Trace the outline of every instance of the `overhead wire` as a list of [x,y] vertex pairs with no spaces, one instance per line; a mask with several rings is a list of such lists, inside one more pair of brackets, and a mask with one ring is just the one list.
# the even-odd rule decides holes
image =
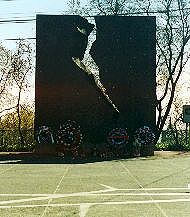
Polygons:
[[[23,17],[18,17],[15,19],[7,19],[0,20],[0,24],[23,24],[30,23],[36,21],[36,18],[20,19],[18,19]],[[146,11],[135,11],[137,12],[133,12],[117,14],[117,16],[135,15],[141,15],[146,14]],[[37,39],[34,37],[30,37],[26,38],[7,38],[3,40],[20,40],[22,39],[33,40]],[[148,11],[149,14],[162,14],[167,12],[164,10],[159,10],[157,11]],[[85,15],[82,17],[86,18],[90,18],[98,15]],[[179,7],[178,9],[171,9],[170,12],[175,12],[180,11]],[[188,8],[184,8],[184,10],[190,10],[190,7],[186,7]],[[44,14],[46,13],[40,12],[37,13],[40,14]],[[64,13],[67,14],[69,13],[67,12]],[[64,15],[65,14],[60,14],[60,15]],[[22,14],[21,12],[20,14]],[[101,16],[100,14],[99,16]]]
[[[17,19],[20,17],[16,17],[18,18],[16,19],[0,20],[0,23],[13,23],[32,22],[36,20],[36,18],[30,19]],[[145,14],[148,12],[144,11],[136,11],[136,12],[120,13],[122,14],[118,13],[117,15],[112,15],[115,16],[119,16],[132,15]],[[166,10],[160,10],[156,11],[148,11],[149,14],[159,14],[166,13]],[[171,9],[170,12],[176,12],[182,10],[180,9]],[[94,15],[85,15],[82,17],[92,17],[97,16],[96,14]],[[190,10],[190,7],[186,7],[188,8],[184,8],[183,10]],[[38,12],[35,14],[45,14],[44,12],[40,12],[38,13]],[[68,12],[64,12],[67,13],[64,15],[68,14]],[[48,13],[46,13],[49,15],[52,15]],[[65,14],[61,14],[59,15],[63,15]],[[97,15],[100,16],[102,15]],[[21,16],[20,18],[22,18]]]
[[0,24],[9,23],[25,23],[34,21],[37,19],[12,19],[10,20],[0,20]]
[[3,40],[36,40],[36,37],[28,37],[24,38],[7,38]]

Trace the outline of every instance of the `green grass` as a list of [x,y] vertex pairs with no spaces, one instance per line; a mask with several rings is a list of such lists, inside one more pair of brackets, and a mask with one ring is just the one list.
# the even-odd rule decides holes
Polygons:
[[[20,162],[0,160],[0,217],[54,217],[58,216],[67,217],[154,217],[185,217],[189,217],[190,195],[190,191],[187,187],[190,182],[190,156],[169,157],[154,157],[109,161],[80,164],[64,164],[62,163],[56,164],[52,162],[48,164],[36,164],[35,162],[28,164]],[[168,193],[180,193],[174,195]],[[164,190],[163,188],[169,188]]]

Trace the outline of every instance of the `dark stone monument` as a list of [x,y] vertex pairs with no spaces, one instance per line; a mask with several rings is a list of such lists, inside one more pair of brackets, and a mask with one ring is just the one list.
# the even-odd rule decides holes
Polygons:
[[[80,125],[84,144],[93,145],[106,143],[106,138],[108,134],[112,129],[117,127],[126,128],[131,138],[135,130],[143,125],[147,125],[154,129],[155,125],[155,102],[156,96],[155,89],[156,85],[155,72],[156,65],[155,60],[156,55],[155,40],[155,17],[127,17],[101,16],[95,17],[97,31],[96,34],[96,40],[93,44],[90,53],[99,68],[101,82],[107,90],[109,97],[118,108],[119,112],[118,114],[102,93],[97,87],[92,76],[88,76],[84,71],[73,62],[72,57],[82,60],[85,53],[89,35],[94,26],[85,19],[79,16],[37,15],[37,43],[36,66],[35,129],[43,125],[50,126],[55,132],[60,124],[68,120],[74,120]],[[153,148],[152,146],[146,155],[153,154]]]

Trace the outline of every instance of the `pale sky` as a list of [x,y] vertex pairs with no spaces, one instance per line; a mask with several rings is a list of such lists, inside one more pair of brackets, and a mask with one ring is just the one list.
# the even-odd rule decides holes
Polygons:
[[22,23],[4,22],[5,21],[19,19],[17,20],[24,19],[35,19],[36,15],[37,14],[55,14],[59,15],[64,14],[65,11],[68,10],[68,4],[69,0],[0,0],[0,41],[4,44],[9,47],[15,42],[5,40],[5,39],[16,38],[31,38],[35,37],[35,20],[34,21],[30,21],[26,23]]

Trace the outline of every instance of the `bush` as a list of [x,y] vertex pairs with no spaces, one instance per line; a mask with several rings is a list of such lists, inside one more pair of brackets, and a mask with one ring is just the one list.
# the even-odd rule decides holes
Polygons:
[[165,130],[167,131],[163,131],[161,137],[161,141],[156,144],[155,149],[155,150],[172,151],[189,151],[190,149],[190,142],[188,141],[186,145],[185,132],[183,129],[183,131],[181,130],[177,132],[178,134],[177,141],[176,138],[175,139],[174,134],[171,133],[171,130]]
[[26,129],[22,130],[24,140],[24,144],[22,144],[20,139],[18,130],[14,129],[12,130],[1,130],[0,137],[0,151],[31,151],[33,150],[35,146],[34,133],[33,129]]

